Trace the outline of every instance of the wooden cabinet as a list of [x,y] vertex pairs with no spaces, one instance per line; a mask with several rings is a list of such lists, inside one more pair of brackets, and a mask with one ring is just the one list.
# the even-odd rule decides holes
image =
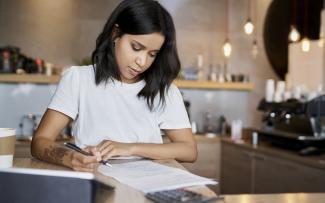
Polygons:
[[[220,178],[220,139],[218,138],[209,138],[196,136],[197,143],[198,149],[198,157],[196,162],[192,163],[182,163],[182,164],[186,169],[195,174],[198,175],[209,178],[216,179],[218,182]],[[219,185],[214,185],[216,186],[209,186],[213,191],[218,193],[219,191]]]
[[255,173],[254,186],[253,193],[278,193],[289,192],[287,193],[296,192],[325,192],[325,170],[320,169],[296,163],[289,160],[279,158],[261,154],[255,154],[254,158],[255,166]]
[[220,185],[222,194],[228,194],[251,193],[252,189],[252,171],[253,173],[252,164],[252,159],[253,153],[250,151],[238,148],[227,143],[223,142],[221,146],[221,156],[222,154],[221,163],[221,181]]
[[224,194],[257,193],[255,194],[276,193],[311,192],[325,192],[325,170],[293,161],[285,158],[279,157],[261,152],[257,149],[251,149],[242,147],[232,143],[222,142],[221,161],[221,183],[220,185],[222,194]]

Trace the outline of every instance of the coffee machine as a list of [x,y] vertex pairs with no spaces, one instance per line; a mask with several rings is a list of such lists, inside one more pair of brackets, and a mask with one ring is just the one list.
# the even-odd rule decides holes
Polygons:
[[263,139],[268,141],[277,146],[299,151],[302,156],[309,153],[314,154],[323,152],[325,147],[325,95],[321,95],[309,101],[304,102],[296,99],[290,99],[286,101],[277,103],[275,102],[268,102],[264,99],[258,104],[258,110],[264,112],[263,117],[263,126],[259,129],[254,129]]

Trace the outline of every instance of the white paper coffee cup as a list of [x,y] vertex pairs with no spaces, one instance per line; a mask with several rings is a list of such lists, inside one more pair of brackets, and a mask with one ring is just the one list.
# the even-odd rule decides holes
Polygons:
[[273,100],[275,89],[275,83],[273,79],[269,79],[266,81],[265,92],[265,98],[266,102],[273,102]]
[[12,128],[0,128],[0,168],[5,168],[12,167],[13,163],[13,157],[15,149],[16,134],[16,130]]

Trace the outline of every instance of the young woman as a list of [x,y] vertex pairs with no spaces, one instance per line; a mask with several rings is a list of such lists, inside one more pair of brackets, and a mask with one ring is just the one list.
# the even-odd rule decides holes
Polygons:
[[[150,0],[126,0],[121,2],[111,15],[104,27],[96,42],[96,47],[92,55],[93,66],[71,67],[63,76],[33,138],[31,150],[33,156],[46,161],[66,166],[79,171],[93,171],[101,160],[106,160],[114,156],[139,156],[154,159],[174,159],[186,162],[192,162],[196,160],[197,154],[197,146],[192,134],[190,125],[181,94],[175,85],[171,84],[181,69],[176,47],[175,29],[171,16],[158,2]],[[74,120],[73,133],[77,145],[92,153],[94,156],[86,156],[68,149],[54,141],[62,129],[72,120]],[[168,143],[162,143],[162,134],[167,135],[172,142]]]

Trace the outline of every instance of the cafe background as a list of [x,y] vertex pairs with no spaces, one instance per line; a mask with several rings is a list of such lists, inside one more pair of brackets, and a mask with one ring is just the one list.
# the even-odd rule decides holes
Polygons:
[[[200,175],[218,179],[222,176],[222,157],[227,157],[227,154],[220,154],[220,141],[215,134],[221,133],[221,121],[226,120],[229,127],[234,120],[240,120],[243,128],[262,127],[262,113],[257,110],[258,103],[265,97],[265,86],[267,78],[277,81],[281,79],[273,69],[265,51],[263,34],[265,30],[265,19],[272,0],[160,0],[159,2],[172,14],[176,26],[178,50],[182,65],[182,77],[192,77],[191,72],[200,69],[194,76],[196,83],[189,85],[184,84],[180,86],[184,98],[190,105],[188,109],[191,121],[196,127],[197,134],[204,134],[208,131],[213,138],[207,139],[203,136],[197,136],[199,144],[199,159],[196,164],[183,164],[191,171]],[[19,47],[21,53],[33,58],[39,58],[48,63],[52,63],[55,70],[52,74],[59,72],[73,65],[80,64],[82,60],[90,56],[95,44],[96,39],[108,17],[120,1],[114,0],[59,0],[55,1],[33,0],[29,1],[21,0],[0,0],[0,47],[11,46]],[[17,128],[17,134],[27,134],[32,130],[25,128],[31,118],[37,123],[45,111],[56,88],[57,83],[13,82],[4,82],[0,81],[0,126]],[[242,193],[255,191],[251,183],[247,180],[239,178],[243,187],[237,191],[227,188],[228,193]],[[254,24],[254,32],[250,35],[245,34],[243,27],[249,17]],[[232,50],[230,57],[225,57],[222,48],[227,38],[231,44]],[[222,83],[227,85],[226,81],[239,75],[243,77],[233,86],[215,85]],[[247,170],[240,166],[233,168],[232,175],[241,175],[233,173]],[[249,183],[253,190],[245,190],[245,183]],[[202,85],[205,81],[214,80],[207,85]],[[212,73],[216,72],[217,76],[211,77]],[[322,174],[318,169],[316,174]],[[219,74],[225,76],[220,79]]]
[[[208,111],[217,117],[223,115],[230,121],[234,119],[241,119],[245,126],[257,125],[260,121],[256,108],[258,102],[264,95],[264,83],[267,78],[277,78],[272,69],[265,55],[262,38],[264,17],[270,1],[251,1],[255,13],[256,27],[256,36],[258,43],[258,55],[255,60],[251,55],[251,48],[253,37],[246,35],[243,31],[243,25],[247,16],[247,1],[206,0],[202,1],[188,0],[168,1],[160,1],[170,12],[174,19],[177,32],[178,49],[183,69],[197,65],[197,55],[202,55],[204,72],[208,74],[209,66],[223,66],[227,64],[229,72],[236,74],[243,74],[248,75],[250,80],[255,86],[254,91],[249,92],[245,91],[209,90],[204,91],[192,89],[183,90],[184,99],[191,102],[190,112],[191,120],[197,122],[198,130],[203,130],[204,114]],[[35,58],[39,58],[66,68],[89,56],[94,48],[96,39],[112,9],[116,7],[119,1],[110,0],[104,1],[71,0],[67,1],[23,1],[15,0],[11,1],[1,0],[0,25],[0,46],[13,45],[19,47],[24,54]],[[13,84],[0,84],[1,107],[0,112],[0,121],[1,125],[18,128],[21,117],[29,113],[40,115],[44,112],[57,85]],[[227,61],[222,52],[222,46],[228,33],[233,47],[232,55]]]

